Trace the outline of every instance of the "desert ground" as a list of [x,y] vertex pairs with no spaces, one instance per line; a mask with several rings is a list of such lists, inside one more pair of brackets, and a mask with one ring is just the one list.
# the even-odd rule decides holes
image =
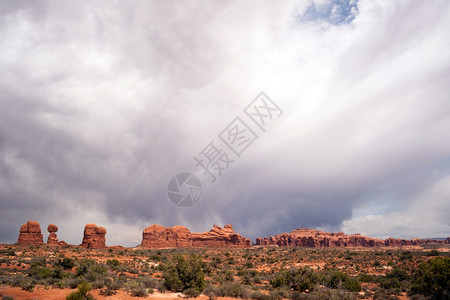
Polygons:
[[[63,299],[77,291],[80,284],[86,283],[89,288],[85,295],[97,299],[136,299],[140,297],[152,299],[176,299],[182,297],[198,297],[203,300],[232,298],[273,299],[421,299],[414,286],[418,270],[431,260],[444,261],[444,267],[448,265],[450,245],[429,245],[404,247],[348,248],[251,247],[246,249],[156,249],[113,247],[102,249],[89,249],[77,246],[48,246],[0,245],[0,295],[5,299]],[[202,282],[195,292],[196,285],[181,287],[173,277],[175,272],[183,262],[183,278],[191,276],[191,282]]]

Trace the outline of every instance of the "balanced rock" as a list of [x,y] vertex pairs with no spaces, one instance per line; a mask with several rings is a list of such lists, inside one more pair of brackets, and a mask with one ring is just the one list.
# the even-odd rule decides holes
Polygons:
[[43,235],[41,232],[40,224],[38,222],[29,220],[27,222],[21,226],[19,235],[17,243],[21,245],[42,245],[43,243]]
[[192,233],[190,230],[183,226],[178,225],[173,227],[164,227],[156,224],[145,228],[143,232],[142,247],[157,248],[185,248],[189,247],[204,248],[210,247],[217,248],[243,248],[250,247],[250,240],[234,232],[232,225],[225,225],[223,229],[215,224],[209,232],[201,233]]
[[106,246],[106,240],[105,236],[106,234],[106,230],[104,227],[98,226],[95,224],[86,224],[84,230],[84,235],[83,240],[81,246],[83,246],[89,248],[105,248]]
[[58,231],[58,227],[56,225],[52,224],[49,224],[47,228],[48,232],[50,233],[47,240],[47,244],[50,245],[58,245],[59,243],[56,233]]

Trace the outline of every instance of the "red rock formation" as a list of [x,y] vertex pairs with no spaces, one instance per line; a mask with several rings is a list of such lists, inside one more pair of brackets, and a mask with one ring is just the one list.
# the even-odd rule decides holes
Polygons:
[[270,245],[285,246],[308,247],[370,247],[393,246],[403,246],[429,244],[447,244],[450,242],[450,238],[443,240],[421,239],[416,238],[411,240],[389,238],[385,240],[363,236],[359,234],[347,235],[341,232],[337,233],[329,233],[327,232],[304,228],[294,229],[290,234],[285,233],[268,238],[266,237],[263,238],[257,237],[255,245]]
[[47,229],[50,234],[49,235],[47,240],[47,244],[50,245],[58,245],[59,242],[57,237],[56,232],[58,231],[58,227],[56,225],[52,224],[50,224]]
[[89,248],[105,248],[106,246],[106,239],[105,237],[106,233],[106,229],[95,224],[86,224],[85,228],[84,229],[84,235],[83,240],[81,246],[83,246]]
[[159,248],[171,248],[175,247],[179,248],[194,247],[200,248],[205,247],[223,248],[221,247],[240,248],[245,248],[250,246],[250,240],[234,232],[234,231],[231,225],[227,225],[223,228],[215,224],[209,232],[201,233],[192,233],[184,226],[165,227],[158,225],[152,225],[149,227],[145,228],[143,232],[142,247]]
[[40,225],[38,222],[29,220],[27,222],[21,226],[19,235],[17,243],[23,245],[42,245],[43,243],[43,236],[41,232]]

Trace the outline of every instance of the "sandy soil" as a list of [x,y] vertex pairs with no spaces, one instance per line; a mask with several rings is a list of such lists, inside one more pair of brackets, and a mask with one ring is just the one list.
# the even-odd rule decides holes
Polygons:
[[[59,300],[63,299],[72,292],[76,291],[76,289],[56,289],[50,288],[46,289],[42,286],[36,286],[32,292],[25,291],[18,287],[10,287],[0,286],[0,296],[12,296],[16,299],[25,300]],[[118,291],[116,295],[106,297],[99,294],[100,291],[94,290],[90,292],[97,300],[108,299],[118,299],[116,300],[141,299],[138,297],[133,297],[128,293],[124,291]],[[179,293],[161,293],[155,292],[144,299],[158,299],[169,300],[180,299],[184,297]],[[201,296],[195,299],[203,300],[207,300],[209,298],[206,296]],[[226,298],[218,298],[224,300],[228,298]]]

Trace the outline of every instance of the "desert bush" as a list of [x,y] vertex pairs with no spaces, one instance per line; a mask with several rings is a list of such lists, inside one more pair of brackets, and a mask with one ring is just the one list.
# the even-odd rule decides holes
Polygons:
[[440,254],[438,250],[434,249],[432,250],[428,253],[427,252],[427,256],[439,256]]
[[99,279],[92,283],[92,287],[95,289],[100,289],[104,287],[105,285],[105,281],[103,279]]
[[232,282],[234,283],[227,283],[219,287],[220,296],[225,297],[243,298],[246,299],[248,298],[249,294],[246,288],[242,285],[236,282]]
[[46,264],[46,258],[44,257],[33,257],[30,261],[30,265],[33,266],[45,266]]
[[150,289],[156,288],[157,284],[157,280],[151,277],[138,277],[137,280],[146,288],[152,288]]
[[280,298],[275,298],[273,294],[266,294],[262,293],[259,291],[255,291],[251,293],[250,296],[251,299],[260,300],[269,300],[282,299]]
[[83,283],[86,283],[86,280],[83,278],[77,277],[79,278],[72,278],[68,280],[68,283],[67,281],[69,287],[73,289],[76,288]]
[[282,288],[272,291],[271,294],[276,299],[290,299],[292,295],[292,291],[290,289],[286,288]]
[[100,294],[106,297],[112,296],[116,294],[117,292],[118,291],[108,288],[105,289],[100,291]]
[[296,291],[304,292],[305,291],[312,291],[315,285],[327,281],[327,280],[323,274],[316,272],[309,268],[305,267],[306,268],[292,268],[287,271],[285,270],[280,271],[271,281],[272,287],[277,288],[281,287],[286,286]]
[[203,263],[200,257],[194,254],[189,257],[191,258],[185,259],[182,255],[176,254],[172,259],[171,263],[164,267],[163,277],[166,285],[169,290],[178,291],[184,291],[190,288],[194,288],[200,292],[204,290],[204,275],[202,269]]
[[65,269],[65,270],[72,269],[75,265],[75,264],[74,260],[70,258],[64,257],[64,258],[58,261],[59,265]]
[[218,287],[211,285],[209,285],[204,289],[203,294],[207,296],[208,296],[209,300],[213,300],[220,296],[220,291]]
[[14,300],[14,298],[15,297],[11,296],[5,295],[7,296],[3,296],[2,299],[3,300]]
[[184,293],[182,294],[186,295],[189,298],[195,298],[199,296],[200,294],[200,293],[197,289],[193,288],[189,288],[182,292]]
[[107,289],[116,290],[117,290],[121,289],[124,285],[124,281],[119,279],[117,279],[113,281],[110,280],[105,282]]
[[450,299],[450,258],[438,257],[432,259],[425,263],[420,263],[413,275],[411,290],[413,294],[421,294],[426,296],[430,296],[434,299]]
[[353,292],[357,292],[361,291],[361,287],[360,282],[356,279],[352,278],[347,274],[343,272],[338,271],[334,271],[331,275],[331,278],[327,286],[330,288],[335,289],[343,288]]
[[54,273],[53,270],[48,267],[44,267],[38,264],[32,264],[28,271],[28,276],[33,278],[39,280],[45,279],[53,277]]
[[147,290],[143,287],[139,286],[140,287],[135,287],[131,288],[131,295],[135,297],[144,297],[148,296],[148,294]]
[[90,300],[95,298],[90,294],[87,293],[92,289],[92,286],[86,282],[81,284],[78,287],[78,291],[74,292],[73,292],[67,296],[66,295],[66,300]]
[[355,300],[356,298],[353,294],[353,293],[347,291],[335,289],[325,288],[318,288],[308,295],[309,297],[306,299],[323,300],[321,299],[334,300]]
[[28,278],[23,281],[22,282],[20,286],[23,290],[30,291],[34,290],[35,284],[31,279]]

